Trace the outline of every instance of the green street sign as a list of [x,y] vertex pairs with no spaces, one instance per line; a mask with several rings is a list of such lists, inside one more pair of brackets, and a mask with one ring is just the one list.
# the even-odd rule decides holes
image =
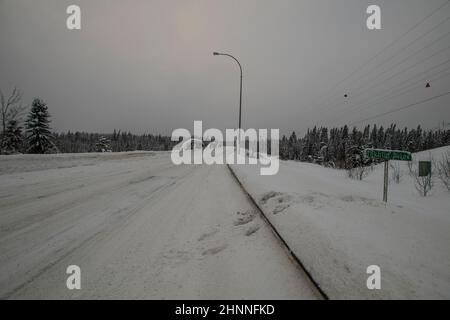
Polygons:
[[404,151],[385,150],[381,149],[366,149],[365,152],[366,156],[371,159],[390,160],[409,161],[413,160],[412,159],[411,153]]
[[384,160],[384,173],[383,196],[383,201],[387,203],[388,193],[388,188],[389,182],[388,184],[389,172],[389,160],[409,161],[413,160],[412,159],[411,153],[404,151],[389,150],[377,149],[365,149],[365,155],[371,159],[375,159]]

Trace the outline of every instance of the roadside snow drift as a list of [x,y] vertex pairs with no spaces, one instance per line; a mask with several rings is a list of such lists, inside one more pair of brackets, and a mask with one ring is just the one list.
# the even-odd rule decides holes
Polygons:
[[[281,161],[279,174],[272,176],[260,176],[258,166],[246,165],[236,165],[230,166],[243,185],[263,210],[265,214],[321,287],[333,299],[372,299],[376,298],[391,299],[450,299],[450,194],[436,177],[434,187],[428,197],[421,197],[416,189],[406,162],[390,162],[401,167],[401,178],[398,184],[390,180],[388,204],[382,203],[383,177],[383,164],[376,166],[362,182],[348,178],[345,171],[326,168],[314,164]],[[381,270],[381,290],[369,290],[366,283],[369,276],[366,272],[369,265],[378,265]],[[412,155],[414,159],[439,159],[449,146]]]

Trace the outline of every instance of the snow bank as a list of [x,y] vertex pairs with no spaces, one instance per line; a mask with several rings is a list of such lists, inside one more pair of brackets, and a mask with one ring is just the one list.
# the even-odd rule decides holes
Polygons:
[[115,160],[120,160],[126,158],[139,157],[158,153],[159,152],[139,151],[134,151],[132,152],[104,153],[84,153],[62,154],[28,154],[6,155],[0,155],[0,175],[19,172],[26,172],[51,169],[67,168],[81,166],[87,166],[96,164],[98,161]]
[[[382,203],[383,177],[383,165],[377,165],[363,181],[350,180],[345,171],[325,168],[314,164],[281,161],[279,174],[272,176],[260,176],[258,166],[246,165],[236,165],[230,166],[243,185],[258,203],[275,227],[321,287],[333,299],[450,299],[450,195],[437,178],[431,195],[425,198],[419,195],[410,176],[406,162],[399,162],[402,174],[399,185],[390,180],[388,204]],[[365,272],[370,265],[378,265],[381,269],[381,290],[369,290],[365,284],[369,275]],[[450,148],[446,147],[415,154],[414,159],[438,158]]]

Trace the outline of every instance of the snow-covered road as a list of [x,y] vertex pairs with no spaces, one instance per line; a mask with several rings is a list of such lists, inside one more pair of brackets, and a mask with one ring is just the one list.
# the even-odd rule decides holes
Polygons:
[[[20,299],[24,298],[55,299],[88,298],[213,299],[317,299],[319,295],[306,276],[289,257],[278,241],[257,213],[225,166],[173,166],[168,153],[130,153],[126,154],[61,156],[25,156],[1,158],[0,187],[0,298]],[[81,269],[81,290],[68,290],[66,286],[66,267],[77,264]]]

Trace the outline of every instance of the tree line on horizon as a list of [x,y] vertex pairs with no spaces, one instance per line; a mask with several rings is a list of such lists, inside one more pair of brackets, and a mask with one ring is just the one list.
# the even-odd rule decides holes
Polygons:
[[[148,134],[139,135],[115,130],[110,134],[105,134],[82,132],[51,133],[50,125],[50,115],[47,104],[41,99],[34,99],[25,121],[21,124],[21,117],[26,109],[20,102],[23,94],[15,88],[7,98],[0,90],[0,100],[2,127],[0,135],[0,154],[35,153],[78,153],[101,152],[152,151],[170,151],[179,141],[171,141],[171,137]],[[417,152],[444,146],[450,145],[450,130],[439,129],[433,130],[423,130],[420,125],[416,129],[398,128],[395,123],[386,128],[375,125],[366,125],[363,130],[354,127],[350,128],[346,125],[329,129],[328,127],[316,127],[309,129],[303,137],[298,138],[294,131],[289,137],[284,136],[280,139],[279,150],[280,159],[318,163],[326,166],[349,169],[369,165],[371,161],[364,156],[364,150],[368,148],[398,150]]]
[[51,131],[51,122],[47,104],[41,99],[37,98],[33,100],[25,121],[23,117],[28,107],[22,104],[22,92],[15,87],[8,96],[0,90],[0,114],[2,127],[0,133],[0,154],[7,154],[30,153],[37,154],[60,153],[112,152],[131,151],[139,150],[170,151],[175,144],[170,137],[148,134],[138,135],[114,130],[113,134],[104,134],[80,132],[55,133]]
[[289,137],[283,136],[280,142],[280,159],[285,160],[294,160],[317,163],[332,167],[348,169],[370,164],[371,160],[364,157],[364,150],[368,148],[408,151],[411,152],[417,152],[450,145],[450,130],[437,129],[433,130],[424,130],[420,125],[414,129],[403,128],[403,129],[398,128],[396,124],[391,124],[387,129],[382,126],[372,125],[365,126],[363,130],[354,127],[351,129],[346,125],[337,128],[317,127],[308,130],[302,138],[298,138],[294,131]]
[[105,134],[82,132],[78,132],[54,133],[55,143],[61,153],[76,153],[99,152],[116,152],[139,151],[169,151],[175,146],[176,142],[171,141],[171,137],[164,136],[160,135],[144,134],[139,135],[128,132],[122,132],[119,130],[114,130],[113,134]]

